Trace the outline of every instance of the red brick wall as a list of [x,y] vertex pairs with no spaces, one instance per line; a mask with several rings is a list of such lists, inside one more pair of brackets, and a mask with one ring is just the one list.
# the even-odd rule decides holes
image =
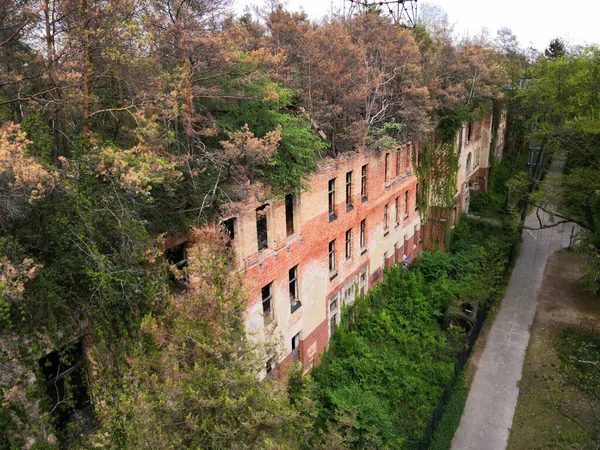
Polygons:
[[[390,232],[389,241],[377,234],[388,253],[390,265],[393,259],[393,248],[395,236],[403,230],[408,235],[409,253],[412,261],[420,249],[418,237],[412,238],[414,220],[418,220],[419,212],[415,210],[417,178],[412,174],[396,177],[396,154],[392,152],[389,160],[387,182],[385,171],[385,157],[383,152],[360,152],[325,161],[318,172],[311,177],[310,192],[301,194],[299,208],[296,213],[307,219],[295,230],[297,234],[289,239],[285,235],[285,206],[283,201],[271,204],[275,221],[271,223],[269,232],[276,236],[270,248],[252,253],[243,260],[249,308],[257,307],[261,300],[261,288],[272,281],[274,290],[284,291],[288,283],[288,270],[297,264],[299,268],[299,279],[309,276],[310,262],[319,261],[327,268],[329,241],[336,240],[337,277],[330,279],[329,273],[323,273],[321,277],[327,277],[327,289],[322,298],[315,299],[312,308],[318,308],[324,320],[311,329],[302,324],[300,351],[302,363],[307,367],[310,362],[309,349],[316,342],[315,362],[327,346],[328,338],[328,302],[330,297],[341,290],[348,281],[359,274],[360,270],[369,264],[370,271],[369,288],[381,279],[379,267],[383,261],[369,261],[372,250],[369,245],[382,226],[385,204],[389,204],[388,217]],[[336,177],[336,220],[330,221],[327,202],[328,181]],[[277,327],[288,330],[298,329],[308,306],[303,303],[299,310],[290,316],[286,323],[278,323]],[[351,169],[353,173],[352,209],[347,211],[345,193],[345,175]],[[368,200],[363,203],[361,196],[361,166],[368,163],[367,192]],[[365,218],[368,251],[362,255],[359,246],[360,223]],[[353,254],[350,260],[345,259],[345,234],[347,229],[352,229]],[[399,197],[400,210],[400,228],[395,228],[395,197]],[[404,193],[408,190],[409,196],[408,218],[404,219]],[[290,365],[292,357],[290,352],[280,363],[281,370]],[[406,168],[410,158],[405,150],[401,155]],[[259,203],[248,203],[250,215]],[[403,251],[401,240],[398,261],[402,259]],[[277,306],[286,307],[285,302],[281,301]],[[417,248],[413,249],[413,241],[417,241]],[[289,349],[289,342],[284,345]]]

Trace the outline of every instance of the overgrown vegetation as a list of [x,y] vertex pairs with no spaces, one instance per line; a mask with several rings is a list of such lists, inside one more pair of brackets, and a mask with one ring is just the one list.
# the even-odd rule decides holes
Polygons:
[[[425,139],[432,130],[444,131],[443,143],[423,159],[425,169],[433,169],[440,160],[448,164],[439,173],[445,201],[455,164],[450,138],[464,120],[502,96],[501,89],[521,66],[511,47],[480,38],[453,39],[447,23],[429,23],[409,32],[375,10],[343,21],[334,17],[313,25],[304,13],[293,13],[274,2],[255,16],[232,17],[221,0],[110,0],[99,5],[90,1],[8,0],[0,3],[0,338],[2,359],[19,369],[0,379],[0,446],[15,448],[29,441],[39,448],[58,446],[48,426],[52,419],[38,358],[79,338],[84,340],[91,395],[96,409],[98,430],[81,445],[139,448],[329,448],[413,445],[445,380],[471,320],[462,310],[492,296],[505,247],[497,230],[490,239],[479,225],[466,221],[457,230],[452,254],[427,253],[406,276],[392,269],[383,286],[359,302],[353,313],[365,314],[365,324],[338,333],[323,368],[316,372],[319,433],[312,433],[311,401],[301,389],[291,394],[272,383],[259,383],[257,373],[264,368],[263,352],[244,338],[240,319],[245,300],[223,253],[207,248],[203,265],[184,273],[165,259],[164,251],[176,238],[200,230],[220,242],[209,224],[247,199],[276,197],[301,190],[323,154],[333,155],[383,143],[391,149],[411,139]],[[170,278],[191,286],[194,275],[203,277],[197,290],[183,294],[170,289]],[[356,350],[356,369],[333,356]],[[399,345],[393,348],[383,345],[387,338]],[[344,377],[340,385],[328,374]]]
[[442,419],[438,425],[429,448],[431,450],[450,450],[452,441],[460,422],[467,399],[469,390],[469,386],[466,382],[465,377],[465,371],[458,378],[455,385],[448,403],[445,408]]
[[412,449],[417,445],[446,384],[453,375],[455,360],[463,345],[474,316],[469,312],[495,298],[503,280],[510,250],[517,236],[513,232],[463,217],[455,232],[450,252],[424,252],[405,274],[399,266],[387,270],[383,282],[347,310],[319,367],[313,371],[319,426],[326,429],[329,424],[342,424],[351,448],[377,448]]

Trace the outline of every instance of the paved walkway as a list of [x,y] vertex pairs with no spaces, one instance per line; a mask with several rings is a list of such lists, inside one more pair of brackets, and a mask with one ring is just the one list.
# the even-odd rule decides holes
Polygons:
[[[545,267],[549,256],[558,249],[568,246],[573,225],[566,224],[542,230],[522,230],[522,246],[500,309],[491,329],[474,377],[460,424],[452,443],[451,450],[505,450],[507,445],[519,391],[518,383],[521,378],[525,355],[530,336],[529,331],[535,316],[537,300]],[[562,172],[563,163],[555,160],[550,169],[550,174]],[[526,226],[537,227],[539,223],[535,213],[527,217]],[[543,214],[542,219],[549,223],[547,216]]]

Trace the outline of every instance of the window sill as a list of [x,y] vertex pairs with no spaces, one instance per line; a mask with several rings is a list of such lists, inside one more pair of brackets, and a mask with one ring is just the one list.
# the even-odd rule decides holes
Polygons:
[[361,252],[360,254],[361,256],[367,253],[367,248],[364,248]]
[[401,223],[397,222],[395,224],[395,228],[397,228],[400,224]]
[[346,212],[349,212],[353,210],[354,209],[352,204],[350,204],[346,206]]
[[329,216],[329,221],[330,223],[336,220],[337,218],[337,214],[335,213],[330,213]]
[[384,231],[383,237],[384,236],[385,237],[389,235],[389,230],[388,230]]
[[368,197],[366,196],[362,196],[361,201],[363,203],[367,202],[368,201]]
[[409,214],[405,214],[404,219],[405,220],[407,220],[409,218]]
[[337,272],[330,272],[330,281],[333,281],[338,276]]

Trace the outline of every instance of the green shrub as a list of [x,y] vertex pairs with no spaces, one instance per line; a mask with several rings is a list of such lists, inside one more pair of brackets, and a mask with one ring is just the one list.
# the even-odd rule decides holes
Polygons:
[[[456,358],[465,344],[465,330],[457,326],[448,326],[453,314],[460,314],[459,306],[462,302],[481,303],[495,297],[505,277],[505,269],[516,234],[501,228],[464,217],[455,230],[450,252],[423,252],[406,273],[397,265],[386,271],[382,282],[345,311],[342,321],[331,340],[329,350],[323,355],[321,365],[313,371],[314,385],[312,394],[318,411],[317,425],[324,431],[331,425],[348,424],[353,448],[364,448],[369,445],[384,449],[411,449],[417,446],[447,383],[453,377]],[[455,393],[456,398],[449,410],[459,417],[462,407],[459,393]]]

